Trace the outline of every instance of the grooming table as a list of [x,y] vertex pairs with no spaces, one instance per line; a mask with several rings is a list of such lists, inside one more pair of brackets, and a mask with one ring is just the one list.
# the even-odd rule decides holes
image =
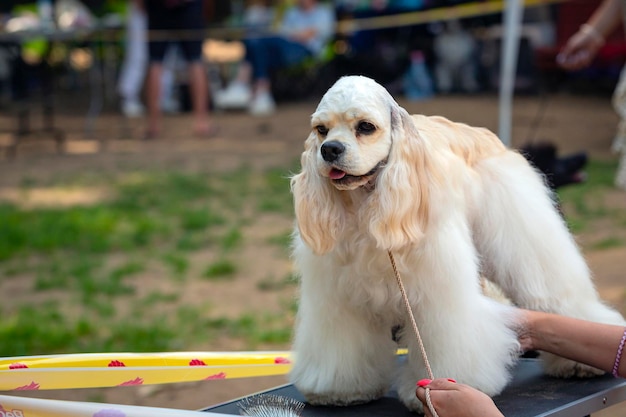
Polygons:
[[[540,359],[522,359],[514,370],[514,378],[502,394],[494,398],[495,403],[506,417],[581,417],[589,415],[626,400],[626,380],[614,378],[610,375],[586,379],[561,379],[545,376],[542,371]],[[305,417],[334,417],[375,417],[379,416],[394,417],[416,417],[397,398],[393,391],[384,397],[367,404],[345,407],[316,407],[307,404],[302,414]],[[271,394],[294,398],[304,402],[303,397],[293,385],[286,385],[256,394]],[[239,415],[238,403],[241,399],[231,401],[202,410],[222,414]]]

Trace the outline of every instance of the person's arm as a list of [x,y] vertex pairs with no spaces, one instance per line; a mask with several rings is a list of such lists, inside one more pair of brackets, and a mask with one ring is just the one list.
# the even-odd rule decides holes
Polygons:
[[596,323],[568,317],[536,311],[522,310],[525,321],[522,325],[519,339],[523,350],[539,350],[551,353],[613,373],[615,365],[617,365],[616,374],[623,377],[626,373],[626,360],[622,361],[619,352],[625,348],[625,330],[623,326]]
[[623,14],[621,0],[604,0],[588,20],[574,35],[572,35],[557,57],[557,61],[562,68],[569,70],[576,70],[581,69],[589,65],[593,60],[599,50],[604,44],[606,39],[617,27],[622,18]]
[[596,10],[586,23],[589,25],[603,37],[606,38],[616,29],[623,16],[623,12],[621,4],[621,0],[604,0],[603,2]]
[[[591,322],[559,315],[529,310],[520,310],[522,319],[519,330],[519,339],[522,350],[539,350],[551,353],[592,366],[622,377],[626,375],[626,359],[622,361],[622,355],[626,357],[626,329],[621,326]],[[431,401],[440,417],[504,417],[490,398],[474,388],[440,378],[432,381],[426,380],[419,382],[416,391],[416,396],[424,405],[426,417],[432,417],[426,403],[426,387],[430,388]]]

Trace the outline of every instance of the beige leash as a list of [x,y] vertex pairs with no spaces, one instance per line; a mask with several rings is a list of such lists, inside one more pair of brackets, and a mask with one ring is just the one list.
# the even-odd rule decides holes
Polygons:
[[[430,380],[434,379],[434,377],[419,330],[412,311],[406,292],[396,265],[394,257],[391,251],[388,251],[388,255],[394,272],[395,277],[399,287],[403,300],[406,309],[419,345],[425,366],[427,370]],[[438,415],[431,400],[430,393],[430,388],[426,387],[425,392],[426,402],[433,417],[438,417]]]

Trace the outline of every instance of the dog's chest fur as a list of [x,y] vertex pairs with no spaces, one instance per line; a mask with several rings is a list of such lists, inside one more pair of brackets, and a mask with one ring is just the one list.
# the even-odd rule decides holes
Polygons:
[[[330,257],[333,261],[342,266],[340,275],[333,279],[337,286],[337,290],[343,293],[345,300],[356,308],[361,309],[362,313],[375,316],[379,315],[399,317],[396,322],[403,316],[403,303],[401,295],[387,251],[376,247],[374,239],[366,233],[361,233],[350,235],[359,237],[340,244],[330,253],[324,256]],[[396,260],[401,262],[405,258],[400,254],[396,254]],[[412,281],[418,278],[413,276],[405,276]],[[348,227],[358,227],[356,222]],[[402,275],[407,275],[409,271],[403,271]],[[412,254],[411,258],[415,257],[417,252]]]

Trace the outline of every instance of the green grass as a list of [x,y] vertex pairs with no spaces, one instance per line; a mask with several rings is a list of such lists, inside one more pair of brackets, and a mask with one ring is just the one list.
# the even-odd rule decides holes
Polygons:
[[[7,294],[0,306],[0,356],[69,352],[182,350],[199,345],[206,346],[215,338],[229,337],[243,340],[249,349],[269,345],[285,346],[289,342],[296,306],[295,301],[279,306],[280,312],[249,311],[232,318],[213,312],[210,291],[200,296],[201,303],[191,304],[182,295],[186,286],[196,282],[211,285],[236,279],[241,248],[248,243],[245,228],[263,220],[263,215],[284,216],[291,223],[293,209],[289,187],[289,175],[294,169],[275,169],[260,173],[247,166],[227,173],[199,172],[136,171],[102,175],[90,174],[71,178],[23,179],[20,190],[26,195],[35,188],[104,187],[109,191],[106,199],[88,206],[24,208],[14,204],[0,203],[0,285],[9,281],[30,283],[23,298]],[[558,193],[570,228],[576,233],[593,231],[599,223],[612,232],[589,243],[586,249],[602,250],[626,245],[626,213],[605,205],[605,196],[612,191],[616,163],[591,161],[588,167],[589,180],[584,184],[563,188]],[[269,273],[252,285],[251,291],[280,292],[296,284],[292,275],[279,276]],[[274,234],[257,244],[275,245],[278,256],[287,261],[289,254],[290,230],[276,230]],[[148,288],[139,287],[139,281]]]
[[297,284],[297,279],[294,275],[290,274],[278,280],[275,276],[269,276],[257,282],[257,288],[262,291],[273,291],[280,290],[288,286],[295,285]]
[[237,270],[236,265],[231,261],[227,259],[221,259],[209,265],[205,270],[202,276],[207,279],[215,281],[218,280],[226,280],[231,279]]
[[[25,196],[35,188],[107,188],[107,198],[93,205],[66,207],[22,207],[14,204],[0,203],[0,284],[7,280],[25,280],[32,283],[29,297],[0,304],[0,356],[80,351],[150,351],[183,349],[208,338],[226,335],[246,340],[249,345],[260,343],[283,343],[289,330],[286,315],[272,323],[271,335],[263,336],[268,319],[251,323],[249,317],[257,317],[256,313],[245,314],[240,318],[227,318],[213,315],[210,311],[190,306],[185,310],[174,311],[181,300],[182,286],[191,280],[232,280],[237,272],[236,264],[231,259],[246,241],[241,227],[255,221],[257,207],[272,205],[270,210],[291,217],[292,206],[286,173],[276,169],[262,174],[245,167],[226,173],[137,171],[103,175],[87,174],[73,178],[23,179],[19,187]],[[175,285],[170,289],[154,289],[139,295],[136,278],[141,275],[147,283],[155,270]],[[214,252],[218,259],[210,264],[199,265],[197,253]],[[245,331],[246,326],[258,327],[252,335]],[[205,304],[210,305],[210,293]]]
[[188,272],[190,267],[190,262],[184,254],[174,251],[170,251],[172,252],[167,253],[162,256],[162,261],[168,269],[172,277],[177,280],[183,280]]
[[576,235],[583,233],[592,233],[600,224],[603,230],[609,230],[610,236],[604,235],[590,241],[584,249],[597,250],[603,250],[626,245],[626,213],[623,209],[610,207],[606,203],[607,193],[615,193],[614,178],[617,167],[617,161],[605,161],[591,160],[585,169],[588,179],[584,183],[561,188],[557,194],[564,210],[569,228]]

